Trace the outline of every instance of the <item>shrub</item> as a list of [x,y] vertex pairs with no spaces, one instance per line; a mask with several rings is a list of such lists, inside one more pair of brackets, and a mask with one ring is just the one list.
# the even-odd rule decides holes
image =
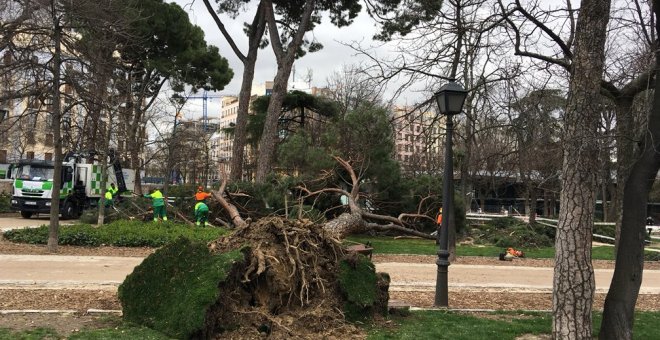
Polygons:
[[32,228],[14,229],[3,232],[2,236],[6,239],[16,243],[39,244],[47,244],[48,237],[49,233],[48,226],[43,225],[38,228]]
[[[135,221],[119,220],[99,228],[86,224],[80,224],[60,227],[59,245],[92,246],[107,245],[127,247],[159,247],[172,242],[181,236],[203,242],[214,240],[227,232],[223,229],[212,227],[197,227],[191,228],[190,226],[171,222],[156,223]],[[44,225],[38,228],[31,228],[11,230],[4,233],[4,237],[12,242],[38,244],[46,244],[48,237],[48,227]]]
[[11,212],[11,195],[7,194],[3,192],[0,196],[0,213],[4,213]]
[[647,261],[660,261],[660,252],[656,252],[646,251],[644,256],[644,260]]
[[593,233],[596,234],[612,237],[615,237],[616,233],[616,228],[615,224],[608,225],[596,224],[595,224],[593,229]]
[[473,230],[472,235],[476,240],[477,243],[483,243],[492,244],[498,247],[513,247],[518,248],[541,247],[552,246],[554,241],[554,229],[538,224],[528,224],[520,220],[510,217],[492,219],[482,226]]
[[191,241],[185,238],[179,238],[174,242],[158,250],[147,258],[129,274],[117,290],[125,320],[143,325],[157,330],[179,339],[200,338],[205,324],[208,309],[215,304],[219,297],[218,285],[226,280],[231,267],[243,258],[242,253],[238,250],[218,255],[211,255],[205,243]]

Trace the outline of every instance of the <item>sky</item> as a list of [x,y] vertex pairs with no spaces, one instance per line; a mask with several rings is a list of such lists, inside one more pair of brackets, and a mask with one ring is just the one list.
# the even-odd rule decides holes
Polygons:
[[[295,80],[302,80],[311,69],[312,77],[312,86],[325,87],[328,78],[333,72],[341,69],[342,65],[356,64],[365,61],[364,57],[357,56],[354,51],[341,43],[360,42],[367,44],[371,44],[372,37],[377,29],[371,18],[363,11],[355,20],[353,24],[347,27],[338,28],[332,25],[328,20],[324,20],[313,32],[315,39],[325,45],[323,49],[314,53],[309,53],[294,63],[295,71]],[[221,55],[226,58],[234,72],[234,77],[222,92],[209,95],[237,95],[239,91],[242,77],[242,64],[226,42],[206,8],[202,0],[175,0],[188,14],[192,23],[200,27],[204,30],[207,43],[219,47]],[[254,83],[259,84],[273,79],[276,73],[276,64],[274,55],[270,46],[265,49],[260,50],[255,71]],[[233,20],[226,16],[220,16],[227,29],[232,35],[243,53],[247,52],[247,38],[243,32],[243,23],[251,21],[254,9]],[[191,113],[196,117],[201,115],[202,105],[202,99],[192,99],[183,110],[188,112],[185,118],[192,118]],[[219,115],[220,107],[220,98],[213,98],[208,101],[208,112],[209,118]],[[292,75],[290,82],[294,79]]]

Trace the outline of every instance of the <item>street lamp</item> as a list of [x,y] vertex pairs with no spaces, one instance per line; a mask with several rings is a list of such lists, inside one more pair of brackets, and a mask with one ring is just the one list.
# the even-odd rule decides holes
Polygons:
[[446,116],[446,138],[445,161],[443,180],[443,210],[446,214],[442,220],[440,228],[437,232],[439,239],[439,245],[437,265],[438,265],[436,284],[435,303],[436,307],[448,307],[448,270],[449,262],[448,239],[448,233],[449,227],[454,225],[453,196],[453,171],[452,148],[453,116],[460,113],[467,95],[467,91],[463,87],[452,80],[443,86],[434,94],[441,114]]

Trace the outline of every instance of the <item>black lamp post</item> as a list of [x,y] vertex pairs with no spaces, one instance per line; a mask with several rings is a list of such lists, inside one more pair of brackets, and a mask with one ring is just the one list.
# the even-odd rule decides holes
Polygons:
[[446,138],[445,161],[443,180],[443,216],[440,228],[437,232],[439,239],[439,245],[437,265],[438,265],[436,285],[435,301],[434,305],[437,307],[448,307],[448,270],[449,262],[448,239],[450,224],[453,229],[454,220],[453,201],[453,171],[452,148],[453,116],[460,113],[467,95],[467,91],[463,87],[452,80],[445,84],[435,94],[440,113],[446,116]]

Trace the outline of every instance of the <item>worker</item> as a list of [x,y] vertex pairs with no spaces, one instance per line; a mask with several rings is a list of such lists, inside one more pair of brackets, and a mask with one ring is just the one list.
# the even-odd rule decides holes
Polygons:
[[209,210],[207,205],[202,201],[198,201],[195,206],[194,208],[196,223],[197,226],[206,226],[206,224],[208,220],[208,216]]
[[442,223],[442,206],[439,210],[439,212],[437,218],[437,224],[439,227]]
[[[117,187],[116,187],[114,183],[111,183],[109,189],[107,189],[107,193],[109,191],[111,194],[113,199],[118,198],[119,191]],[[119,201],[119,199],[116,200]]]
[[152,199],[153,213],[153,218],[154,222],[158,221],[161,217],[163,221],[167,221],[166,211],[165,206],[165,200],[161,192],[158,188],[155,188],[151,194],[145,194],[144,197]]
[[196,201],[198,202],[203,201],[205,201],[206,198],[211,197],[211,194],[206,192],[204,192],[204,188],[201,186],[200,185],[197,189],[197,191],[194,196]]
[[104,206],[107,208],[112,207],[114,203],[113,200],[113,195],[111,190],[109,189],[107,190],[106,191],[104,197],[105,197],[105,201]]

